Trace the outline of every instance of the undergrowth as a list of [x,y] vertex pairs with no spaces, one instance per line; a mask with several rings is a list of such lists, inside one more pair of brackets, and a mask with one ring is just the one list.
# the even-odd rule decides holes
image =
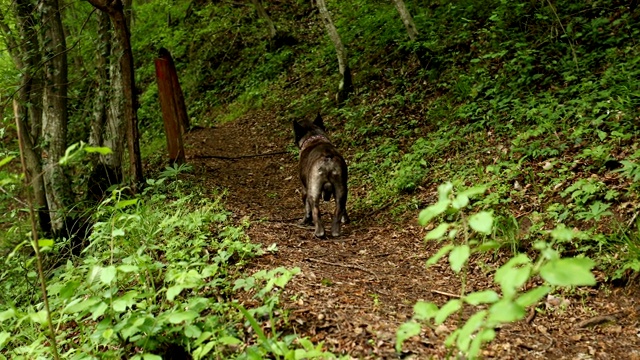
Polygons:
[[[280,340],[279,332],[254,338],[248,329],[256,324],[255,318],[272,317],[277,308],[280,291],[298,270],[279,269],[265,277],[257,273],[245,279],[240,270],[247,260],[261,253],[259,246],[249,242],[242,225],[232,225],[228,218],[229,213],[222,206],[223,193],[201,195],[176,177],[182,169],[168,169],[159,180],[149,180],[143,194],[133,198],[126,196],[126,189],[116,190],[95,210],[93,229],[80,257],[60,259],[66,241],[40,240],[48,263],[48,296],[59,352],[66,359],[105,359],[109,358],[158,359],[164,356],[203,358],[255,358],[255,354],[271,353],[277,358],[289,352],[306,356],[332,356],[321,350],[323,344],[311,346],[307,340],[292,335]],[[4,279],[0,305],[0,358],[27,359],[50,356],[50,344],[45,327],[47,317],[36,285],[40,281],[33,270],[34,258],[22,249],[30,245],[25,241],[6,257],[0,278]],[[241,291],[255,294],[259,308],[245,310],[238,301]]]

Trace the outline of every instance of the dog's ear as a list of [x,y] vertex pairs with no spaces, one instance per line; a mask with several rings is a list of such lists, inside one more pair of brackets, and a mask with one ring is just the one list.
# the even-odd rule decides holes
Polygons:
[[299,145],[299,142],[305,134],[305,130],[303,126],[299,124],[296,120],[293,120],[293,125],[295,141],[296,145],[300,146]]
[[326,131],[323,120],[320,114],[320,112],[319,111],[313,123],[315,125],[322,129],[324,131]]

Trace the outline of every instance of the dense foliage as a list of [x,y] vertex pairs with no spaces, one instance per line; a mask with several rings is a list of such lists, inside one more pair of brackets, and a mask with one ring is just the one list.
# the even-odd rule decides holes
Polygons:
[[[537,254],[536,241],[561,224],[577,232],[553,239],[553,254],[575,253],[592,257],[609,279],[633,279],[640,270],[640,242],[638,230],[640,151],[638,145],[640,110],[640,12],[635,1],[471,1],[406,1],[419,31],[419,39],[411,42],[391,1],[327,1],[348,53],[356,91],[340,108],[333,102],[339,79],[334,50],[310,1],[275,1],[264,4],[284,40],[275,44],[251,3],[153,0],[133,3],[131,24],[145,162],[152,166],[162,162],[156,150],[164,144],[153,61],[160,46],[170,50],[176,62],[192,123],[203,126],[232,120],[259,107],[278,113],[283,123],[319,110],[326,113],[340,147],[348,148],[354,204],[357,209],[391,208],[390,216],[415,218],[418,210],[436,201],[432,195],[439,184],[451,180],[451,192],[487,183],[487,194],[472,205],[493,216],[490,231],[472,236],[514,253]],[[262,335],[252,317],[269,315],[277,305],[277,292],[295,272],[283,269],[245,279],[236,267],[259,250],[247,242],[240,225],[230,223],[218,194],[207,194],[215,200],[201,200],[170,173],[155,174],[145,194],[130,199],[119,189],[96,209],[84,209],[95,224],[82,255],[65,258],[68,240],[47,245],[49,292],[62,353],[71,358],[118,357],[187,350],[197,358],[210,354],[259,358],[268,352],[275,357],[299,356],[330,356],[306,340]],[[0,53],[0,108],[3,118],[0,134],[0,211],[7,215],[0,219],[0,254],[7,255],[0,271],[0,356],[32,358],[49,351],[41,326],[45,320],[31,254],[27,249],[25,191],[20,184],[11,101],[20,77],[5,50]],[[92,7],[87,2],[69,2],[63,12],[70,62],[70,143],[87,139],[94,87],[97,28]],[[234,293],[243,289],[256,294],[266,307],[246,311],[233,304]],[[76,187],[87,180],[82,164],[69,167]],[[438,213],[438,221],[458,224],[456,213]],[[424,303],[418,321],[434,316]],[[1,1],[0,10],[8,15],[9,1]]]

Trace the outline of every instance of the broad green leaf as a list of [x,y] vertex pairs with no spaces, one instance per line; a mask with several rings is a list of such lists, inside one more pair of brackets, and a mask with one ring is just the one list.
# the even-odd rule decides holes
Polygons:
[[458,194],[451,204],[455,209],[461,209],[465,207],[469,204],[469,197],[463,194]]
[[112,153],[112,151],[110,148],[106,147],[101,147],[85,146],[84,149],[87,153],[98,153],[101,155],[107,155]]
[[0,312],[0,322],[2,322],[15,317],[16,315],[16,313],[14,309],[11,308],[4,311]]
[[190,310],[186,310],[188,311],[177,311],[170,314],[168,318],[169,322],[176,324],[183,322],[189,322],[198,317],[199,315],[198,313]]
[[104,330],[102,334],[102,337],[105,339],[111,339],[114,333],[114,332],[113,328],[109,328],[105,330]]
[[441,258],[449,253],[450,250],[454,248],[454,244],[449,244],[439,249],[438,252],[431,257],[427,260],[426,265],[427,267],[433,265],[438,262]]
[[442,184],[438,186],[438,190],[439,202],[446,200],[447,200],[453,189],[453,185],[451,182],[447,182]]
[[502,299],[502,300],[492,305],[489,310],[489,314],[487,322],[491,328],[499,324],[507,323],[516,321],[524,318],[526,313],[524,308],[513,301],[509,299]]
[[101,302],[93,309],[91,318],[95,321],[96,320],[103,315],[108,308],[109,307],[107,303],[103,302]]
[[481,304],[494,303],[500,300],[499,295],[495,291],[491,290],[483,290],[485,291],[476,292],[468,294],[464,297],[464,301],[471,305],[477,306],[477,305]]
[[276,278],[274,284],[280,288],[284,288],[287,283],[292,279],[294,275],[298,274],[301,270],[299,268],[295,268],[293,269],[284,271],[282,275]]
[[396,346],[395,344],[396,351],[400,352],[402,349],[402,344],[408,339],[414,336],[419,334],[421,330],[421,325],[415,322],[411,321],[402,324],[398,328],[396,334]]
[[551,288],[548,286],[541,286],[532,289],[521,295],[516,299],[516,303],[521,306],[525,308],[536,304],[546,295],[550,292]]
[[0,159],[0,167],[1,167],[7,164],[15,158],[14,156],[6,156],[8,157],[4,157],[1,161]]
[[413,307],[414,311],[414,319],[419,320],[429,320],[435,316],[439,310],[436,304],[422,301],[418,301]]
[[12,335],[8,332],[5,331],[1,332],[0,333],[0,350],[2,350],[4,346],[8,341],[8,340],[11,336]]
[[202,332],[198,326],[191,324],[186,326],[184,331],[185,335],[186,336],[190,338],[198,338],[201,334]]
[[115,266],[107,266],[109,267],[102,268],[100,275],[100,281],[104,284],[109,284],[115,279],[117,272]]
[[[503,293],[503,297],[510,298],[515,295],[515,291],[521,287],[529,278],[531,270],[531,260],[524,254],[519,254],[511,259],[497,270],[494,277],[494,281],[500,285]],[[516,268],[522,265],[526,265],[524,267]]]
[[503,294],[504,298],[512,298],[516,293],[529,279],[531,275],[532,270],[531,265],[527,265],[517,268],[513,268],[501,278],[500,284]]
[[453,248],[449,254],[449,259],[450,265],[453,271],[457,273],[461,271],[462,268],[468,259],[470,255],[470,247],[467,245],[460,245],[462,246],[457,246]]
[[434,229],[429,232],[425,237],[425,240],[435,240],[439,239],[444,236],[450,225],[447,223],[442,223]]
[[54,240],[50,239],[40,239],[39,238],[38,243],[40,249],[46,248],[50,248],[54,246]]
[[216,343],[214,341],[210,341],[203,346],[201,346],[195,349],[192,355],[193,355],[194,359],[197,360],[201,359],[211,351]]
[[116,203],[115,207],[117,208],[115,209],[121,209],[126,207],[129,206],[137,204],[140,201],[137,199],[130,199],[126,200],[122,200]]
[[98,297],[92,297],[88,299],[80,298],[76,299],[71,302],[64,308],[63,312],[68,314],[77,313],[81,313],[89,309],[93,306],[102,300]]
[[458,299],[452,299],[442,306],[436,315],[434,321],[436,325],[442,324],[450,315],[454,313],[460,309],[462,305],[462,301]]
[[59,293],[59,297],[64,300],[68,300],[69,299],[74,295],[76,290],[79,286],[81,282],[72,280],[66,283]]
[[471,198],[477,195],[483,194],[486,190],[486,186],[476,186],[463,191],[458,194],[463,195],[469,198]]
[[469,217],[469,226],[474,230],[478,232],[486,234],[490,234],[492,230],[493,224],[493,217],[492,213],[486,211],[482,211]]
[[577,234],[574,230],[567,228],[564,224],[560,224],[553,230],[550,232],[552,238],[560,242],[570,242]]
[[218,337],[217,341],[225,345],[238,345],[243,343],[242,341],[234,337],[230,336],[223,336],[219,338]]
[[31,321],[38,324],[46,324],[47,322],[47,314],[45,310],[42,310],[37,312],[28,314]]
[[125,234],[124,230],[119,228],[116,228],[112,230],[111,235],[113,237],[125,236]]
[[449,199],[446,199],[439,201],[435,204],[431,205],[424,209],[419,213],[418,221],[420,225],[424,226],[430,221],[437,216],[441,214],[446,211],[450,203]]
[[595,276],[591,272],[591,270],[595,264],[591,259],[585,258],[565,258],[563,259],[553,260],[543,265],[540,270],[540,276],[551,285],[562,286],[592,286],[596,284]]
[[495,241],[486,241],[477,246],[477,248],[476,249],[481,252],[483,252],[493,250],[500,248],[501,244]]
[[180,285],[175,285],[173,286],[168,288],[167,291],[167,298],[169,301],[173,301],[178,294],[184,289],[184,287]]
[[126,309],[131,307],[136,304],[136,299],[138,295],[138,291],[129,291],[122,296],[113,301],[112,306],[114,310],[119,313],[126,311]]
[[467,352],[469,348],[472,337],[475,331],[479,329],[482,324],[485,317],[488,313],[488,310],[483,310],[476,313],[469,318],[461,329],[459,334],[457,338],[457,348],[463,352]]

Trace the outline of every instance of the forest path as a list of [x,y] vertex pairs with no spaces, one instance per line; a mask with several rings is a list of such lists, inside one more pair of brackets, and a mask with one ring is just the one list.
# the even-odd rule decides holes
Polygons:
[[[278,252],[268,253],[250,262],[248,272],[279,267],[298,267],[302,270],[287,286],[281,300],[288,313],[289,325],[296,333],[324,343],[329,350],[362,359],[445,358],[448,354],[443,344],[446,335],[455,328],[455,323],[449,322],[435,330],[425,329],[420,336],[405,342],[405,352],[398,354],[394,350],[396,328],[412,316],[416,300],[434,301],[440,306],[450,299],[449,294],[459,293],[460,282],[449,269],[445,261],[426,269],[425,260],[437,249],[432,245],[427,247],[423,241],[425,231],[412,220],[405,223],[395,222],[382,211],[368,216],[354,212],[348,204],[352,223],[343,227],[343,235],[335,239],[318,240],[313,237],[313,230],[294,226],[303,214],[296,158],[285,151],[293,141],[289,124],[284,124],[272,113],[257,110],[231,123],[192,131],[186,136],[187,161],[195,166],[197,178],[208,188],[228,188],[225,204],[237,221],[247,218],[252,222],[247,232],[253,242],[261,243],[264,248],[276,243]],[[629,288],[577,290],[571,297],[566,308],[540,312],[532,321],[506,325],[499,330],[496,340],[484,350],[484,357],[506,359],[640,359],[640,326],[638,322],[638,291],[628,295]],[[492,279],[485,274],[483,263],[495,262],[498,258],[488,256],[471,263],[467,289],[473,291],[492,288]],[[598,325],[578,329],[577,324],[584,320],[611,314],[615,321],[605,326]],[[329,204],[322,207],[326,225],[329,218]],[[351,154],[342,149],[348,164]],[[254,155],[276,153],[266,156]]]

